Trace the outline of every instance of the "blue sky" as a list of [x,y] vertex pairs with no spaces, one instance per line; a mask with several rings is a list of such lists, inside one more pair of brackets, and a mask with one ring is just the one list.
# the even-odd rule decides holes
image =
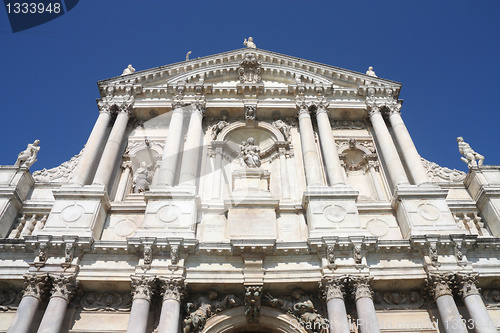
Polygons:
[[99,97],[96,81],[116,76],[130,63],[139,71],[184,60],[187,51],[192,50],[191,59],[241,48],[243,39],[251,35],[259,48],[365,73],[371,64],[379,77],[403,83],[400,98],[404,99],[402,115],[420,153],[425,158],[444,166],[466,170],[457,149],[456,137],[460,135],[478,152],[486,157],[485,164],[500,165],[500,108],[498,104],[500,69],[500,1],[410,1],[189,1],[82,0],[75,8],[60,18],[26,31],[12,33],[4,9],[0,7],[0,110],[1,114],[0,149],[0,165],[14,164],[18,153],[37,138],[41,140],[41,150],[31,171],[57,166],[79,152],[85,143],[98,115],[95,99]]

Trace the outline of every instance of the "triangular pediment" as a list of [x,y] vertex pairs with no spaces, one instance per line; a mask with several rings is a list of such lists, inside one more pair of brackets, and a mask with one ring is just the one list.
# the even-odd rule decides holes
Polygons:
[[141,92],[151,96],[167,95],[174,93],[175,87],[180,83],[193,87],[200,83],[207,87],[208,92],[229,93],[237,88],[240,78],[240,72],[241,64],[248,54],[253,54],[259,64],[261,80],[259,89],[274,95],[289,93],[297,83],[313,86],[319,85],[343,95],[351,93],[355,94],[360,87],[368,86],[391,87],[398,95],[401,85],[396,82],[328,65],[260,49],[240,49],[145,70],[101,81],[98,84],[104,96],[106,86],[112,85],[118,88],[125,85],[140,86]]

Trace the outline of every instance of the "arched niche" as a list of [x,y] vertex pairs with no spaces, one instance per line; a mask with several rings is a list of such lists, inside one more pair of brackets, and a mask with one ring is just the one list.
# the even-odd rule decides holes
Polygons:
[[234,157],[239,156],[241,147],[246,140],[251,137],[254,139],[255,145],[258,145],[260,149],[260,155],[263,162],[265,162],[277,154],[278,150],[278,147],[283,147],[288,148],[289,143],[286,140],[281,131],[280,131],[275,127],[268,123],[261,121],[256,122],[250,125],[244,122],[239,121],[230,124],[220,131],[214,141],[224,142],[224,148],[228,156]]
[[211,318],[206,322],[205,327],[202,333],[239,333],[247,331],[252,331],[270,333],[307,333],[307,331],[299,324],[297,319],[290,315],[273,308],[263,306],[262,305],[258,324],[248,324],[245,314],[245,307],[239,307],[226,310]]

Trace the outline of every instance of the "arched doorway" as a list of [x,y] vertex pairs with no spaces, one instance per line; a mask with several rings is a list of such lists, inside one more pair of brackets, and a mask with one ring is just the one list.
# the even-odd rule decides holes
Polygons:
[[263,306],[262,305],[258,324],[248,324],[244,313],[245,311],[245,307],[239,307],[227,310],[224,311],[213,317],[208,320],[202,333],[307,333],[307,331],[299,325],[298,321],[294,317],[273,308]]

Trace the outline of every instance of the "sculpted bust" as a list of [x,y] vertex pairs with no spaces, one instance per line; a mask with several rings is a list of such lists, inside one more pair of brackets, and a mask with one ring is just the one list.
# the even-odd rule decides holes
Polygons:
[[[468,167],[480,166],[482,165],[484,160],[484,156],[481,155],[476,152],[471,148],[469,144],[464,141],[463,137],[457,137],[459,152],[464,156],[460,159],[466,163],[467,163]],[[478,160],[476,163],[476,159]]]

